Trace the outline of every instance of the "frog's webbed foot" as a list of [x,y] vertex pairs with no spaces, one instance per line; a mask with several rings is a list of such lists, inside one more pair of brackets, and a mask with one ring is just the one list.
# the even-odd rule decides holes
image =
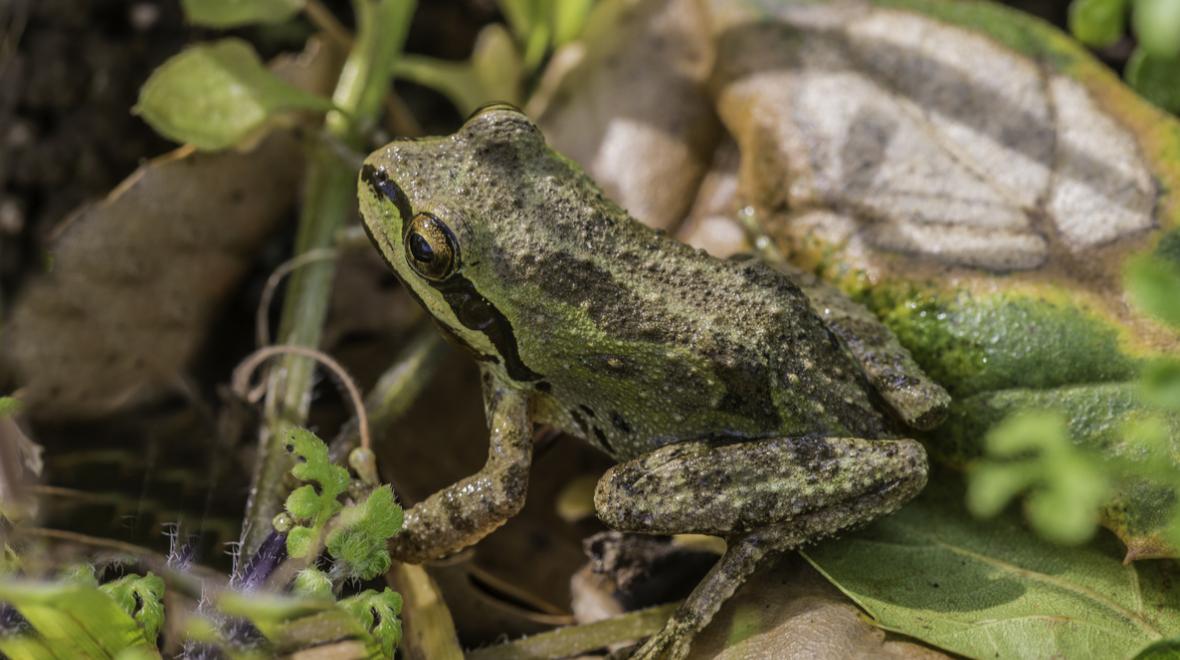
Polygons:
[[402,530],[390,540],[389,548],[392,556],[402,561],[419,562],[451,554],[475,543],[493,531],[521,509],[525,501],[533,448],[527,396],[516,391],[490,385],[490,391],[485,391],[485,406],[490,434],[489,458],[479,472],[438,491],[406,511]]
[[632,660],[680,660],[688,655],[693,638],[712,618],[721,606],[753,572],[762,558],[770,551],[776,548],[777,544],[768,543],[761,534],[753,534],[730,542],[726,551],[684,602],[674,613],[659,632],[652,636],[631,656]]

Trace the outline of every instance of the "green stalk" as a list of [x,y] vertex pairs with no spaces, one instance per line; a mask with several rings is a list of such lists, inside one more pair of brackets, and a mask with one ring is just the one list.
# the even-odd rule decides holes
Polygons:
[[[393,64],[400,53],[416,0],[352,0],[359,30],[335,88],[332,100],[340,110],[327,114],[324,127],[329,136],[361,151],[364,135],[377,120],[382,100],[388,91]],[[306,423],[315,363],[306,357],[288,356],[277,360],[269,375],[264,423],[260,432],[259,453],[244,522],[242,541],[247,556],[253,553],[271,529],[271,520],[281,509],[288,489],[283,481],[292,464],[284,448],[289,429]],[[355,172],[343,165],[333,154],[319,145],[309,148],[304,195],[295,248],[296,255],[332,247],[336,232],[356,213]],[[284,301],[278,337],[283,344],[317,348],[321,336],[335,272],[334,261],[317,261],[293,273]]]

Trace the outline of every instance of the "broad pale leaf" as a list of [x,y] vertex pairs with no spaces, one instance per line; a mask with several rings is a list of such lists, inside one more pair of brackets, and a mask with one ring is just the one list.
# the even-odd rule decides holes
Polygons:
[[[277,227],[294,200],[302,166],[301,146],[286,133],[275,133],[248,151],[207,154],[184,148],[145,163],[104,200],[82,207],[64,224],[51,248],[53,268],[30,284],[13,306],[0,349],[18,370],[30,415],[57,419],[92,416],[155,397],[177,385],[179,377],[201,346],[206,329],[251,263],[256,251]],[[300,61],[284,60],[276,67],[285,76],[310,89],[323,90],[337,73],[331,53],[313,43]]]
[[797,556],[789,556],[777,562],[768,562],[724,605],[715,618],[694,641],[691,660],[776,660],[782,658],[877,658],[897,660],[939,660],[947,656],[911,642],[887,638],[884,632],[874,626],[829,583]]
[[1082,548],[1064,548],[1041,541],[1012,514],[983,523],[961,508],[962,493],[934,489],[903,509],[853,536],[824,543],[806,552],[813,564],[885,628],[904,632],[941,648],[970,657],[1081,657],[1128,658],[1149,644],[1180,633],[1180,592],[1173,587],[1180,575],[1172,561],[1122,563],[1118,548],[1110,540]]

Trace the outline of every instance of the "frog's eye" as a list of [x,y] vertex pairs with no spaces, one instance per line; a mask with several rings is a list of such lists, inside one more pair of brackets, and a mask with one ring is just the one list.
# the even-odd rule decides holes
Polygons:
[[449,228],[439,219],[429,213],[419,213],[413,217],[406,233],[404,241],[407,261],[417,273],[427,279],[437,281],[445,279],[458,269],[459,261],[459,253],[457,240]]

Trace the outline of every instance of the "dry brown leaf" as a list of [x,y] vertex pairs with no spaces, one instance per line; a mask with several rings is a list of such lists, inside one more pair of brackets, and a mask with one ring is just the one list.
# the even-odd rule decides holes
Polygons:
[[697,638],[690,657],[694,660],[789,660],[794,658],[812,660],[842,660],[879,658],[937,660],[948,656],[920,645],[891,638],[883,631],[869,623],[853,604],[796,554],[761,568],[722,609],[713,621]]
[[[2,348],[25,384],[21,394],[31,416],[60,419],[104,414],[129,403],[151,399],[174,386],[204,340],[206,331],[224,299],[245,274],[262,242],[278,227],[295,198],[303,160],[298,142],[287,133],[274,133],[246,152],[199,153],[184,147],[144,164],[102,201],[81,208],[62,226],[52,252],[51,269],[25,288],[13,311]],[[322,89],[333,79],[333,57],[313,43],[301,60],[281,62],[276,68],[290,79],[311,89]]]

